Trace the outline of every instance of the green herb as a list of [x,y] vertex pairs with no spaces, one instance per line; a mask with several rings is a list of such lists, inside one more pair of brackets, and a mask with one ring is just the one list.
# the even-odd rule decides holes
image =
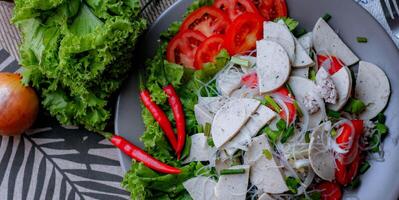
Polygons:
[[208,136],[207,141],[208,146],[213,147],[215,146],[214,142],[212,138],[213,137],[209,137]]
[[360,100],[354,98],[350,98],[347,104],[345,105],[344,110],[349,113],[356,114],[360,114],[362,112],[366,109],[366,105]]
[[307,131],[305,134],[305,141],[306,143],[310,143],[310,131]]
[[275,102],[273,98],[272,98],[268,95],[267,94],[264,98],[265,102],[264,102],[266,106],[271,107],[275,112],[279,113],[281,110],[280,106]]
[[381,137],[378,132],[374,134],[373,133],[373,137],[372,135],[370,142],[369,140],[369,146],[373,146],[375,147],[371,149],[372,152],[376,152],[375,153],[380,151],[380,147]]
[[298,104],[297,100],[294,100],[294,106],[296,110],[298,115],[300,116],[304,116],[303,115],[302,111]]
[[185,145],[183,151],[182,150],[181,160],[185,160],[185,158],[187,158],[189,156],[191,148],[192,142],[192,138],[188,136],[186,136]]
[[327,23],[332,17],[329,13],[327,13],[322,17]]
[[358,175],[356,178],[351,181],[348,185],[348,188],[352,190],[354,190],[358,188],[361,184],[360,178]]
[[237,57],[233,56],[230,61],[235,64],[246,67],[249,67],[249,61],[244,59],[241,59]]
[[280,21],[278,20],[283,20],[283,21],[286,25],[290,31],[292,31],[297,28],[297,27],[299,24],[300,23],[296,20],[292,18],[286,17],[279,17],[281,18],[277,18],[273,21],[276,22]]
[[283,132],[283,134],[281,138],[281,143],[283,143],[283,144],[287,142],[290,137],[294,134],[294,131],[295,129],[293,125],[289,127]]
[[367,43],[368,41],[369,40],[365,37],[357,37],[357,42],[360,43]]
[[266,127],[264,130],[265,133],[268,137],[271,142],[275,144],[279,138],[281,134],[281,132],[279,131],[273,131],[270,127]]
[[312,68],[311,70],[310,68],[309,79],[315,81],[316,79],[316,71]]
[[377,123],[375,127],[375,128],[381,136],[383,136],[387,134],[388,132],[388,128],[385,124],[381,123]]
[[291,193],[296,194],[297,194],[298,190],[298,189],[300,186],[300,180],[298,178],[290,177],[286,177],[285,181],[287,186]]
[[298,28],[294,30],[293,33],[296,38],[298,38],[306,34],[307,32],[307,30],[303,28],[299,28],[298,30]]
[[379,123],[385,124],[386,119],[384,114],[383,113],[379,113],[375,118],[374,121],[377,121]]
[[204,135],[208,137],[210,136],[211,126],[211,124],[209,123],[205,123],[204,130]]
[[269,160],[270,160],[274,157],[272,157],[272,153],[267,149],[263,149],[263,155]]
[[368,161],[364,161],[361,165],[359,169],[359,173],[362,174],[363,174],[371,167]]
[[327,116],[334,119],[339,119],[341,116],[340,112],[331,110],[330,109],[326,109]]
[[220,175],[230,175],[239,174],[243,174],[245,173],[245,169],[241,169],[243,168],[239,169],[223,169],[220,171]]
[[287,125],[285,121],[282,119],[280,119],[276,124],[277,127],[279,131],[284,131],[286,129],[286,125]]

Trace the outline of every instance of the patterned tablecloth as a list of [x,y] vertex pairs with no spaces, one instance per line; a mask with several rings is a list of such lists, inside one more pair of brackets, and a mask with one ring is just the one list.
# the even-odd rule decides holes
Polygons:
[[[0,199],[124,199],[128,199],[129,194],[121,188],[120,184],[123,174],[118,158],[116,149],[112,147],[108,141],[97,135],[81,129],[71,129],[71,127],[61,127],[45,113],[41,113],[35,128],[18,137],[0,137]],[[17,29],[9,24],[13,5],[10,3],[0,2],[0,71],[14,72],[18,70],[18,52],[17,47],[20,40]],[[354,0],[367,9],[390,33],[383,15],[379,0]],[[172,4],[176,0],[162,0],[147,8],[143,15],[149,22],[153,22],[162,11]],[[395,42],[399,47],[399,41],[395,37]]]

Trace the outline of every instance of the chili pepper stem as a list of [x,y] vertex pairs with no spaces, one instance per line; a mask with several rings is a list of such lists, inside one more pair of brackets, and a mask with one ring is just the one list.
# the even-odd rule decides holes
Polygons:
[[114,135],[108,132],[101,131],[97,131],[97,133],[101,135],[107,139],[110,140],[113,136]]

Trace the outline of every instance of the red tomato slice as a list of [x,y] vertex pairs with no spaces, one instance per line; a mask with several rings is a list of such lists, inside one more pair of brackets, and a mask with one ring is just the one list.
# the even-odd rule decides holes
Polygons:
[[328,61],[331,63],[326,67],[328,67],[328,71],[330,75],[332,75],[337,72],[344,66],[342,61],[336,57],[334,56],[317,55],[317,61],[319,66],[323,66],[321,65],[325,64],[327,65],[326,61]]
[[265,19],[267,21],[271,21],[277,18],[282,17],[286,17],[288,12],[287,9],[286,1],[284,0],[252,0],[255,5],[258,9],[260,13]]
[[242,77],[241,80],[242,84],[250,88],[256,88],[258,84],[258,77],[256,72],[252,72],[252,73],[247,74]]
[[253,3],[249,0],[217,0],[214,2],[214,6],[219,9],[225,12],[229,16],[230,20],[234,20],[236,18],[240,15],[244,13],[250,12],[251,13],[258,13],[257,9]]
[[199,31],[207,37],[209,37],[215,34],[224,34],[226,30],[230,23],[230,21],[228,17],[225,13],[218,9],[210,6],[205,6],[198,9],[192,13],[184,20],[180,29],[181,31],[190,29],[191,30],[195,30]]
[[204,63],[213,62],[215,57],[220,51],[223,47],[224,38],[223,35],[214,35],[201,42],[203,43],[199,46],[195,55],[195,59],[194,66],[197,69],[201,69]]
[[187,30],[182,32],[181,32],[174,37],[169,43],[167,47],[167,60],[172,63],[181,64],[186,67],[190,68],[194,68],[194,62],[195,56],[197,49],[200,45],[206,38],[202,33],[198,31]]
[[[288,118],[289,122],[287,123],[291,124],[294,120],[296,115],[296,109],[294,104],[290,102],[284,101],[286,102],[284,102],[287,108],[289,113],[288,114]],[[289,97],[292,98],[290,94],[288,89],[284,87],[282,87],[278,89],[273,93],[279,94],[283,96]],[[286,113],[284,109],[282,109],[279,114],[280,117],[284,120],[288,119]]]
[[341,133],[340,134],[336,139],[337,144],[343,144],[339,146],[342,148],[351,148],[348,144],[350,140],[353,140],[352,144],[353,143],[358,141],[363,132],[363,120],[351,120],[352,123],[355,130],[353,130],[354,131],[354,135],[352,137],[352,130],[351,126],[348,124],[343,124],[340,129]]
[[236,18],[231,24],[226,31],[225,46],[230,54],[230,55],[234,55],[240,53],[250,50],[255,49],[256,45],[256,41],[263,37],[263,20],[258,14],[250,13],[244,13]]
[[321,191],[321,199],[324,200],[341,200],[342,197],[342,193],[341,188],[338,184],[330,182],[322,182],[316,186],[316,189]]
[[[339,184],[345,185],[349,184],[357,174],[358,170],[361,160],[358,143],[360,137],[363,133],[363,120],[351,120],[352,123],[355,130],[353,131],[355,132],[353,140],[353,144],[350,148],[349,152],[343,155],[341,155],[341,159],[337,159],[336,162],[337,168],[335,174],[336,179]],[[347,143],[351,138],[351,127],[347,124],[342,124],[342,132],[340,136],[336,138],[337,144]],[[342,149],[342,145],[341,146]]]

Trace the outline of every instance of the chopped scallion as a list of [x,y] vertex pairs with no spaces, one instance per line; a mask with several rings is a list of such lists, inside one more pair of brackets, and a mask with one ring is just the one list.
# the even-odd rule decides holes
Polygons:
[[210,123],[206,123],[204,127],[204,135],[208,137],[210,136],[211,126],[211,124]]
[[266,106],[271,107],[275,112],[280,113],[281,109],[279,105],[268,95],[267,94],[264,98],[266,102],[265,101],[266,105]]
[[316,79],[316,71],[312,68],[310,71],[309,75],[309,79],[315,81]]
[[305,141],[306,143],[310,143],[310,131],[307,131],[305,134]]
[[329,13],[327,13],[322,17],[327,23],[332,17]]
[[362,174],[364,174],[370,167],[370,165],[368,161],[364,161],[361,165],[359,169],[359,173]]
[[223,169],[220,171],[220,175],[230,175],[237,174],[241,174],[245,173],[245,169],[241,169],[243,168],[239,169]]
[[353,182],[350,182],[348,186],[351,190],[355,190],[356,189],[360,186],[361,182],[359,176],[356,177],[356,178],[351,181]]
[[360,43],[367,43],[368,41],[369,40],[365,37],[357,37],[357,42]]
[[297,100],[294,100],[294,105],[298,115],[301,116],[303,116],[302,110],[300,108],[298,104]]
[[191,142],[191,137],[186,137],[185,145],[180,159],[183,160],[189,156],[191,148],[192,140]]
[[231,58],[231,62],[238,65],[246,67],[249,67],[249,63],[250,64],[248,60],[242,59],[234,56]]
[[336,135],[337,137],[337,132],[334,128],[332,129],[331,130],[331,135],[334,139]]

